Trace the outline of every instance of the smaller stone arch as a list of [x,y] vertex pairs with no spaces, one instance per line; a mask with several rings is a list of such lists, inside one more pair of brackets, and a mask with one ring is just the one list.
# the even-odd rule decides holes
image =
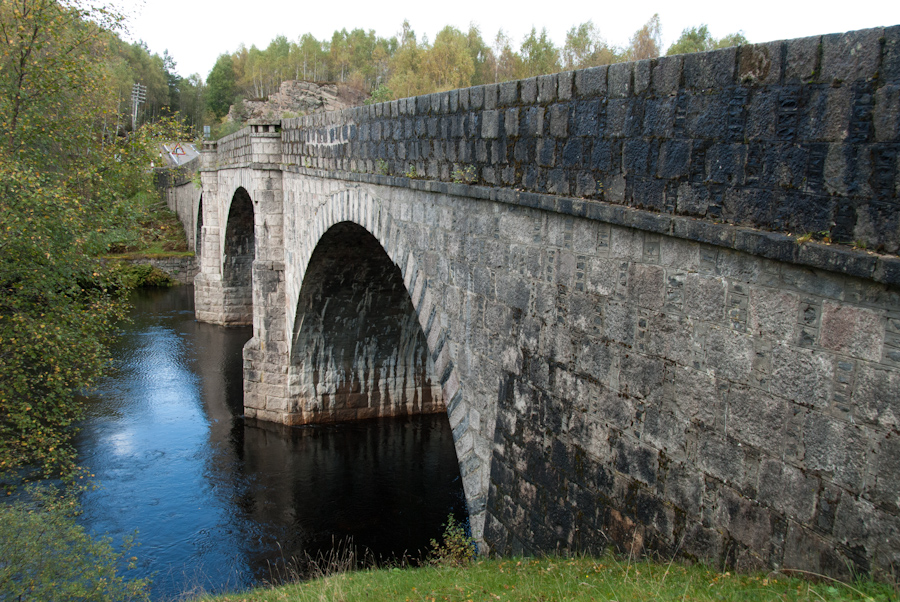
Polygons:
[[223,315],[223,323],[227,325],[253,325],[253,263],[256,257],[255,214],[253,201],[245,188],[239,187],[235,191],[229,204],[222,243],[222,263],[221,268],[224,306]]
[[201,192],[194,208],[193,220],[194,228],[192,245],[192,249],[195,254],[195,259],[198,265],[199,265],[202,258],[202,239],[203,241],[202,235],[204,222],[203,209],[203,196]]

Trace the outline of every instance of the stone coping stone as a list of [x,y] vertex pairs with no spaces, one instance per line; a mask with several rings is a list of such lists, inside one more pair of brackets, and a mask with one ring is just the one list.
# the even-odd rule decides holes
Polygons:
[[757,256],[872,280],[889,285],[900,285],[900,257],[881,255],[840,245],[811,242],[799,243],[795,236],[681,216],[658,213],[597,201],[532,192],[431,180],[412,179],[407,177],[309,168],[292,165],[278,166],[250,164],[246,166],[258,169],[272,169],[316,177],[402,188],[432,193],[477,199],[549,211],[603,222],[737,250]]

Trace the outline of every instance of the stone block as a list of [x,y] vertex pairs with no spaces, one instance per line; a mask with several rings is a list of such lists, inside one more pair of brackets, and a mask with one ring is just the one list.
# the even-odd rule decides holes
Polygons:
[[811,524],[815,512],[817,493],[819,484],[815,478],[807,476],[801,469],[786,463],[779,459],[767,458],[760,463],[757,489],[759,500],[780,513],[787,519],[805,524]]
[[817,69],[821,36],[808,37],[789,40],[784,43],[786,47],[786,54],[784,78],[785,85],[809,83],[814,77]]
[[575,71],[574,78],[575,97],[580,98],[589,98],[606,95],[607,87],[607,78],[608,66],[601,66]]
[[778,456],[782,449],[784,434],[784,426],[789,415],[789,408],[787,402],[764,391],[744,386],[732,388],[727,397],[728,428],[734,438],[762,450],[769,455]]
[[571,71],[557,73],[558,82],[557,83],[557,98],[562,101],[571,100],[573,96],[574,73]]
[[649,59],[634,62],[634,93],[637,95],[644,95],[648,90],[650,86],[652,63],[654,62]]
[[494,139],[499,137],[500,133],[500,125],[502,121],[500,111],[494,110],[487,110],[482,113],[482,121],[481,136],[486,139]]
[[638,306],[653,309],[660,309],[664,303],[665,285],[665,271],[661,266],[633,264],[628,268],[627,295],[629,300]]
[[697,90],[718,89],[728,88],[732,85],[737,53],[737,48],[728,48],[719,50],[684,55],[683,71],[685,88]]
[[900,481],[897,477],[900,473],[900,435],[894,432],[878,438],[874,452],[874,483],[869,485],[869,496],[875,503],[891,509],[895,512],[900,508]]
[[533,77],[525,80],[521,80],[520,85],[520,95],[522,103],[526,105],[534,104],[537,100],[538,91],[537,78]]
[[712,370],[716,377],[736,382],[746,382],[752,367],[753,349],[753,340],[745,334],[721,327],[710,327],[705,341],[706,363],[707,367]]
[[880,360],[884,341],[883,317],[882,313],[828,301],[824,301],[822,307],[822,314],[820,343],[822,347],[853,357],[874,361]]
[[564,103],[557,103],[550,106],[550,135],[557,138],[566,138],[568,135],[568,116],[569,118],[568,104]]
[[615,467],[617,471],[649,486],[653,486],[657,483],[658,459],[658,452],[627,438],[620,438],[616,446]]
[[687,448],[685,431],[686,423],[680,420],[678,416],[670,412],[661,410],[655,406],[648,407],[643,417],[641,440],[664,453],[667,460],[676,459],[685,459]]
[[705,276],[694,273],[685,274],[684,293],[684,301],[685,313],[702,321],[718,323],[724,322],[725,296],[727,285],[724,279],[716,277]]
[[839,83],[873,79],[876,75],[881,52],[881,39],[885,31],[879,27],[840,34],[832,34],[823,36],[821,40],[822,53],[821,80],[826,83]]
[[748,324],[751,334],[782,343],[788,343],[793,337],[800,300],[798,295],[791,292],[768,288],[750,287],[748,310]]
[[894,83],[900,82],[900,25],[895,25],[884,29],[884,46],[882,58],[881,75],[884,81]]
[[616,99],[626,98],[631,96],[633,92],[633,75],[634,63],[628,62],[611,64],[608,68],[608,94],[609,98]]
[[518,96],[519,81],[511,81],[500,83],[498,103],[500,107],[508,107],[516,104],[519,99]]
[[662,385],[666,378],[666,369],[664,359],[656,357],[650,357],[633,352],[625,355],[620,360],[619,389],[624,394],[641,399],[646,399],[659,396],[662,391]]
[[760,506],[727,487],[723,487],[720,491],[717,507],[715,511],[717,521],[725,527],[733,538],[747,546],[754,552],[763,557],[768,556],[774,526],[768,509]]
[[695,352],[699,344],[698,337],[692,320],[670,314],[655,314],[645,319],[647,324],[647,334],[646,349],[648,353],[662,357],[681,366],[690,366],[694,360]]
[[897,543],[900,539],[900,519],[884,512],[867,501],[860,498],[844,495],[839,504],[835,521],[834,538],[853,555],[849,558],[854,561],[856,571],[865,568],[876,574],[891,575],[892,563],[896,562],[898,554]]
[[499,85],[497,84],[488,84],[484,86],[484,110],[492,110],[496,109],[498,105]]
[[875,104],[873,114],[873,124],[875,132],[874,139],[879,142],[895,142],[900,140],[900,85],[890,84],[878,88],[875,93]]
[[697,466],[702,472],[727,484],[732,483],[739,485],[743,484],[747,479],[747,470],[745,452],[735,441],[721,436],[717,433],[704,430],[698,434],[697,461]]
[[769,42],[769,43],[746,45],[740,47],[738,58],[738,82],[747,85],[771,85],[779,83],[781,74],[781,55],[783,42]]
[[773,347],[772,358],[771,390],[800,405],[818,408],[827,408],[833,389],[833,366],[831,358],[821,352],[780,344]]
[[469,89],[469,108],[473,110],[481,110],[484,105],[484,98],[485,86],[476,86]]
[[667,140],[661,144],[659,152],[659,158],[657,164],[656,175],[661,178],[668,179],[675,179],[687,176],[689,173],[689,168],[691,153],[691,147],[689,142],[681,140]]
[[849,563],[836,549],[834,544],[808,528],[797,524],[793,522],[789,522],[784,544],[784,555],[783,568],[788,569],[797,569],[815,574],[827,574],[843,580],[851,580],[853,576]]
[[803,424],[803,440],[805,448],[804,460],[806,468],[819,474],[824,479],[857,493],[861,491],[866,471],[866,452],[867,444],[865,434],[862,428],[847,423],[817,412],[809,412]]
[[853,393],[854,413],[858,420],[875,424],[882,428],[889,429],[896,429],[900,424],[900,381],[900,370],[887,368],[866,362],[860,362],[855,382],[855,389]]
[[558,99],[558,81],[557,74],[550,74],[548,75],[542,75],[537,77],[538,94],[537,101],[541,104],[548,104]]

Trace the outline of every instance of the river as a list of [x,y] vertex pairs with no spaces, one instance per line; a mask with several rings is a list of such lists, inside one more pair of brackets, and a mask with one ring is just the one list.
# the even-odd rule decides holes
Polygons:
[[80,464],[93,473],[100,487],[84,494],[82,523],[96,534],[108,533],[116,541],[136,531],[138,567],[130,576],[153,576],[153,600],[176,600],[188,595],[243,589],[269,580],[286,559],[308,553],[313,556],[346,539],[384,559],[420,555],[432,538],[439,538],[448,515],[465,518],[465,504],[447,415],[369,421],[329,426],[291,427],[247,422],[242,417],[242,347],[252,334],[249,328],[227,328],[195,322],[193,312],[193,286],[148,290],[134,293],[132,318],[115,346],[116,370],[92,393],[77,442]]

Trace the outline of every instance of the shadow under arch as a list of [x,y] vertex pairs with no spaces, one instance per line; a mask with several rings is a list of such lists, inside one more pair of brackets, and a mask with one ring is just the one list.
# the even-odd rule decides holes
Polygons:
[[300,291],[292,340],[291,363],[299,377],[299,383],[292,396],[295,401],[295,413],[302,423],[337,422],[386,416],[438,413],[445,411],[441,390],[423,331],[398,267],[392,262],[377,239],[363,227],[348,220],[332,225],[319,240],[309,260]]
[[[405,226],[393,216],[389,201],[376,198],[365,188],[353,187],[333,193],[315,212],[314,216],[303,228],[303,242],[298,246],[292,265],[286,266],[288,303],[286,309],[291,336],[287,347],[290,358],[297,352],[297,338],[307,317],[300,310],[298,300],[307,281],[306,273],[319,246],[319,242],[332,227],[343,222],[352,222],[366,231],[378,243],[378,251],[402,273],[402,284],[416,314],[434,370],[449,421],[467,505],[472,533],[481,546],[487,543],[483,538],[486,516],[491,463],[490,443],[493,439],[493,421],[482,421],[464,390],[459,368],[454,364],[452,326],[453,318],[445,312],[440,292],[436,290],[417,254],[416,247],[407,239]],[[287,425],[303,423],[295,413],[305,379],[311,382],[312,376],[298,373],[298,366],[292,362],[289,372],[289,405],[284,421]]]
[[222,272],[225,324],[230,325],[251,325],[253,321],[252,271],[256,253],[254,206],[249,194],[243,187],[239,187],[234,193],[229,207],[222,252]]
[[202,191],[194,208],[193,223],[195,225],[193,235],[193,249],[196,263],[198,266],[202,256],[202,243],[203,215],[203,197]]

